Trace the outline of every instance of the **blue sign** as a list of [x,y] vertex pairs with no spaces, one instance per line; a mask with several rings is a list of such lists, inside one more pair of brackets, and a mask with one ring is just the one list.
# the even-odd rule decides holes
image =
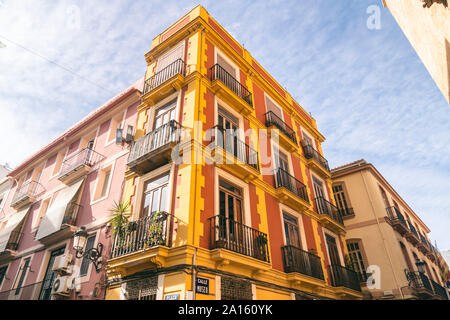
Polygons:
[[166,295],[165,298],[165,300],[179,300],[180,295],[178,294],[169,294],[171,295]]
[[208,295],[209,293],[209,279],[199,278],[197,278],[196,281],[196,292],[201,294],[205,294]]

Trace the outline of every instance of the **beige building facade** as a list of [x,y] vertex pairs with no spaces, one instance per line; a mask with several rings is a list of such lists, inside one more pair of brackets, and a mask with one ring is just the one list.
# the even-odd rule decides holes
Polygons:
[[365,299],[448,299],[444,283],[444,276],[438,264],[439,254],[428,238],[429,229],[419,217],[383,177],[373,165],[364,160],[360,160],[332,170],[333,192],[339,210],[343,216],[347,232],[346,241],[349,256],[347,260],[361,276],[361,280],[364,284]]
[[448,103],[450,103],[450,7],[447,0],[382,0],[384,6],[388,8],[415,50],[444,96]]

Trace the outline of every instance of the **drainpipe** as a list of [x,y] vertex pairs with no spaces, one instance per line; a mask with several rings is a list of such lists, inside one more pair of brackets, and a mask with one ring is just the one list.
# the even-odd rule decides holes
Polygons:
[[375,210],[374,205],[369,192],[366,181],[363,174],[362,175],[362,171],[360,171],[360,173],[364,183],[365,189],[369,197],[369,200],[372,208],[372,212],[377,223],[378,230],[381,236],[383,243],[383,247],[387,255],[394,279],[397,288],[400,292],[402,299],[404,299],[403,291],[401,289],[398,283],[398,281],[394,271],[392,260],[391,258],[385,242],[385,238],[381,229],[380,223],[375,213]]
[[197,274],[196,267],[196,262],[197,248],[195,248],[194,251],[194,253],[192,261],[192,286],[193,296],[193,300],[196,300],[196,290],[195,286],[196,280],[196,272]]

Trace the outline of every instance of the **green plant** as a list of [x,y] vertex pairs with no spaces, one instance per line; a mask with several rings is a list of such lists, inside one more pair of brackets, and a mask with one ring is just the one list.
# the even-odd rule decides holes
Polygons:
[[114,201],[114,205],[112,209],[108,210],[111,212],[111,219],[107,222],[111,223],[111,225],[113,232],[113,237],[118,236],[121,240],[125,237],[127,230],[127,224],[129,223],[130,211],[130,206],[129,202],[125,202],[121,201],[118,202]]
[[167,214],[164,212],[158,211],[160,212],[153,212],[150,221],[148,231],[147,241],[146,242],[148,246],[152,246],[156,245],[163,244],[165,235],[163,231],[164,231],[164,222],[167,218]]

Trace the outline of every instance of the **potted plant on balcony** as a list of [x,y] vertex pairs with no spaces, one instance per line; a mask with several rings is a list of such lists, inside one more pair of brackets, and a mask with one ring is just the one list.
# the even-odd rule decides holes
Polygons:
[[130,212],[129,213],[130,206],[129,202],[125,202],[121,201],[117,202],[114,201],[114,205],[113,208],[109,210],[111,213],[110,220],[108,221],[111,225],[113,232],[113,238],[118,237],[120,244],[124,239],[128,231],[126,226],[129,224],[129,220]]
[[255,257],[258,259],[265,260],[266,258],[266,253],[267,237],[264,235],[259,235],[255,237]]
[[150,221],[148,228],[147,235],[146,246],[150,247],[158,245],[165,244],[164,223],[167,219],[167,213],[159,211],[157,212],[153,212]]

